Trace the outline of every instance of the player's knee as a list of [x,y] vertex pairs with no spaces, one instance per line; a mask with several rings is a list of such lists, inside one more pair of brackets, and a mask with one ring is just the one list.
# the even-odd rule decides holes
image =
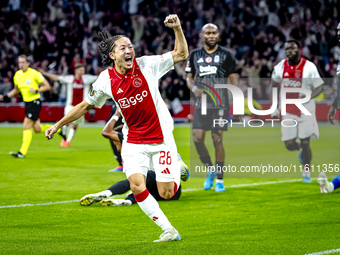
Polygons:
[[291,151],[292,151],[296,150],[296,146],[295,142],[287,141],[285,143],[286,148]]
[[170,189],[169,190],[165,190],[160,193],[160,196],[165,199],[167,199],[167,200],[172,198],[174,195],[174,191]]
[[142,183],[131,183],[130,181],[130,188],[134,195],[136,195],[142,192],[146,189],[145,185]]
[[222,141],[221,137],[217,134],[213,134],[212,136],[213,142],[216,148],[216,146],[221,146],[222,145]]
[[40,133],[41,132],[41,128],[39,127],[33,127],[34,132],[36,133]]
[[195,144],[203,144],[204,142],[204,141],[203,137],[197,134],[193,134],[193,140]]

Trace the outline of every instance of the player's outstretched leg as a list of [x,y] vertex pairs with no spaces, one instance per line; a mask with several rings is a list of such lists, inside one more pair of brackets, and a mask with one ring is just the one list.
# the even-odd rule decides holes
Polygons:
[[99,202],[104,199],[105,199],[109,198],[112,194],[113,193],[109,190],[107,190],[94,194],[89,194],[80,199],[80,205],[84,206],[88,206],[94,203]]
[[339,174],[330,182],[329,183],[325,173],[323,172],[321,172],[318,177],[318,183],[320,186],[320,192],[323,193],[330,193],[334,191],[334,190],[339,188],[340,186],[340,174]]
[[156,242],[173,241],[180,240],[180,236],[175,228],[171,224],[163,212],[160,208],[158,203],[154,197],[150,194],[145,185],[145,176],[140,173],[136,173],[129,176],[127,173],[130,184],[131,190],[134,194],[136,201],[144,213],[160,227],[164,232]]
[[128,206],[132,205],[132,202],[130,200],[120,199],[104,199],[100,201],[101,205],[104,206],[108,207],[109,206]]

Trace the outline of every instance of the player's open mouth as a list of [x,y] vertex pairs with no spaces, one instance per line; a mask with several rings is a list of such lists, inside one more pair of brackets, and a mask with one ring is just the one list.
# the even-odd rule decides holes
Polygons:
[[128,65],[132,65],[132,57],[129,57],[125,59],[125,60],[127,64]]

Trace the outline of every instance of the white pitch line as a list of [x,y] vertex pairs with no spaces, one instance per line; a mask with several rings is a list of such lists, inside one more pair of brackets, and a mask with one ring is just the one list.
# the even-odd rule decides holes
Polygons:
[[77,202],[80,200],[70,200],[66,201],[63,201],[51,202],[35,204],[28,204],[12,205],[4,206],[0,206],[0,209],[5,208],[22,207],[37,206],[42,205],[46,205],[61,204],[66,203]]
[[[227,186],[224,187],[226,188],[234,188],[241,187],[252,186],[267,185],[272,184],[285,183],[301,181],[301,179],[292,179],[290,180],[284,180],[268,182],[249,183],[247,184],[238,184]],[[205,190],[203,189],[184,189],[186,190],[182,190],[182,192],[187,192],[194,191]]]
[[340,248],[336,249],[330,250],[320,252],[305,254],[306,255],[317,255],[330,254],[340,252]]
[[[227,186],[224,187],[228,188],[234,188],[241,187],[252,186],[267,185],[272,184],[285,183],[301,181],[301,179],[293,179],[291,180],[284,180],[268,182],[263,182],[244,184],[238,184]],[[66,203],[79,202],[79,200],[70,200],[66,201],[63,201],[51,202],[35,204],[24,204],[14,205],[0,206],[0,209],[7,208],[26,207],[34,206],[47,205],[61,204]],[[182,192],[186,192],[203,190],[205,189],[184,189],[186,190],[182,190]],[[118,196],[112,196],[115,197],[121,197],[121,195],[116,195]]]

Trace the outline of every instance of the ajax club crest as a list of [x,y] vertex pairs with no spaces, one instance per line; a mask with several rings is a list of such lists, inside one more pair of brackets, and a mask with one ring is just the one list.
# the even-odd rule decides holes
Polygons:
[[142,84],[142,79],[138,78],[135,78],[132,83],[134,87],[139,88]]

